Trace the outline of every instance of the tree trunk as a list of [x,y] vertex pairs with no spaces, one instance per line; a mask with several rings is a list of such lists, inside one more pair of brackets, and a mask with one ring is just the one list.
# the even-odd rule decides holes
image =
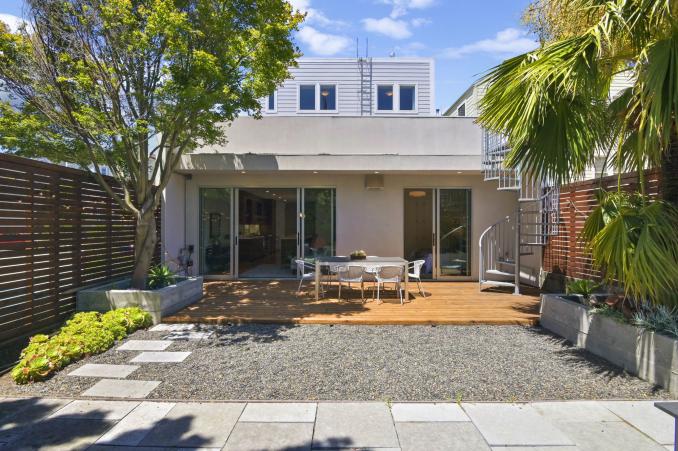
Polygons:
[[132,277],[132,288],[137,289],[145,289],[147,274],[151,264],[157,240],[157,234],[154,210],[152,209],[141,213],[137,220],[135,238],[135,265]]
[[661,182],[662,196],[664,200],[678,207],[678,136],[674,132],[669,147],[664,154],[662,164]]

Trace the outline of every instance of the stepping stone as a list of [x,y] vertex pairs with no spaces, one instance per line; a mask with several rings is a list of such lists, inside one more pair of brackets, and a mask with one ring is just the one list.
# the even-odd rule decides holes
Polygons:
[[399,444],[389,407],[382,403],[318,403],[316,421],[313,441],[313,448],[397,448]]
[[470,419],[459,405],[447,403],[395,403],[391,410],[395,422],[447,422],[470,421]]
[[434,451],[441,450],[490,451],[489,447],[479,432],[472,423],[468,422],[420,422],[398,423],[396,427],[402,451],[417,451],[421,450]]
[[70,376],[90,377],[109,378],[125,378],[137,369],[139,368],[139,366],[133,365],[123,365],[101,364],[86,364],[77,369],[67,374]]
[[119,380],[112,379],[103,379],[84,392],[82,396],[108,397],[117,398],[144,398],[162,382],[158,381]]
[[573,442],[529,405],[525,404],[507,404],[491,403],[475,404],[469,403],[462,406],[473,422],[490,446],[540,446],[573,445]]
[[109,401],[87,400],[75,400],[53,414],[49,418],[100,420],[120,420],[133,410],[139,403],[131,401]]
[[154,402],[142,402],[137,407],[96,442],[97,446],[103,444],[121,446],[131,446],[136,447],[146,436],[158,422],[160,422],[175,405],[174,403]]
[[657,442],[663,445],[670,445],[674,443],[674,418],[654,407],[654,401],[608,401],[600,403],[605,407]]
[[180,341],[197,340],[209,339],[215,332],[209,331],[177,331],[171,333],[164,337],[163,336],[164,340]]
[[165,324],[161,323],[161,324],[156,325],[149,330],[155,332],[164,332],[189,331],[196,330],[197,326],[194,324]]
[[223,447],[244,408],[245,403],[178,403],[146,436],[141,442],[140,446],[177,447]]
[[239,420],[241,422],[258,422],[262,423],[269,422],[282,422],[286,423],[307,422],[313,423],[315,421],[316,407],[316,403],[248,403]]
[[313,434],[313,423],[248,423],[238,422],[229,437],[223,450],[226,451],[247,451],[270,450],[293,450],[298,451],[311,450],[311,445]]
[[130,361],[133,363],[158,363],[181,362],[185,360],[192,352],[142,352]]
[[163,340],[128,340],[116,349],[122,351],[163,351],[168,348],[171,344],[171,342]]

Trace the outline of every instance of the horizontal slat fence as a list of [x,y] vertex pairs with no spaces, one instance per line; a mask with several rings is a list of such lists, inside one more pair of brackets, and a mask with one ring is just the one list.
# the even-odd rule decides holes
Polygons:
[[[560,207],[560,221],[559,234],[550,238],[544,250],[543,257],[543,266],[544,270],[556,275],[571,278],[600,280],[601,274],[593,266],[591,257],[580,240],[580,236],[587,218],[591,212],[597,205],[596,193],[601,187],[607,190],[617,190],[617,175],[598,179],[583,181],[561,186],[559,203]],[[649,170],[645,172],[646,182],[646,192],[651,196],[657,196],[660,189],[660,170]],[[622,175],[622,190],[630,192],[638,189],[638,177],[636,172]]]
[[[98,183],[89,172],[0,153],[0,347],[33,333],[55,327],[74,312],[76,292],[82,288],[129,275],[133,268],[134,257],[133,250],[135,226],[134,218],[123,211]],[[111,177],[106,178],[116,192],[123,191]]]

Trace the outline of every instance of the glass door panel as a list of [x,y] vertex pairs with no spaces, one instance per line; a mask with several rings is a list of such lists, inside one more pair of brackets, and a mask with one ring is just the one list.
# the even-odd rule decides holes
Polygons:
[[438,189],[438,276],[443,277],[467,277],[471,275],[470,268],[470,253],[471,203],[471,189]]
[[422,278],[432,278],[434,265],[433,256],[434,206],[434,189],[405,189],[404,196],[404,256],[408,261],[421,260],[425,261],[421,271]]
[[298,256],[297,244],[298,240],[297,229],[298,220],[297,189],[251,188],[239,188],[238,196],[238,276],[244,278],[292,278],[296,276],[296,266],[294,261]]
[[335,255],[335,188],[305,188],[303,191],[303,254],[305,259],[312,259],[318,256]]
[[231,188],[200,188],[199,193],[200,212],[199,247],[200,268],[203,275],[227,275],[231,273]]

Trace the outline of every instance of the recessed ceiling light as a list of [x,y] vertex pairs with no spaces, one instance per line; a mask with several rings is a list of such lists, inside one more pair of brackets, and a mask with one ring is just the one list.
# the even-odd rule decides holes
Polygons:
[[457,174],[462,174],[462,171],[457,171]]
[[378,174],[381,172],[377,171],[374,171],[374,174]]
[[246,171],[242,170],[244,171],[241,171],[242,174],[246,174]]
[[313,174],[318,174],[318,171],[313,171]]

